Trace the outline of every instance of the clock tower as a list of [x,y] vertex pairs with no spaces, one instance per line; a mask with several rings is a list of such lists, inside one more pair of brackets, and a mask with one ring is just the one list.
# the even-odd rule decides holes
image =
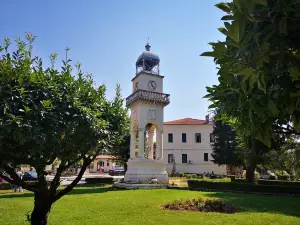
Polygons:
[[128,168],[124,180],[125,182],[130,183],[150,182],[157,179],[159,183],[168,183],[168,176],[166,170],[166,164],[163,158],[163,133],[164,107],[170,103],[170,99],[169,94],[163,93],[163,76],[160,75],[159,67],[160,59],[157,54],[150,51],[151,46],[147,43],[145,51],[139,56],[136,62],[136,74],[132,81],[132,94],[126,98],[126,103],[131,111],[131,120],[130,131],[131,135],[130,154],[130,158],[127,164]]

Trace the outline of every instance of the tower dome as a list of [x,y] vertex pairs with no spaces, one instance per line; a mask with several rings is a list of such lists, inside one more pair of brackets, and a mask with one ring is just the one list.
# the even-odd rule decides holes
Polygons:
[[145,51],[139,56],[136,62],[137,73],[141,72],[142,71],[146,71],[152,73],[159,73],[158,67],[159,68],[160,59],[158,55],[151,51],[150,50],[151,47],[148,42],[145,47]]

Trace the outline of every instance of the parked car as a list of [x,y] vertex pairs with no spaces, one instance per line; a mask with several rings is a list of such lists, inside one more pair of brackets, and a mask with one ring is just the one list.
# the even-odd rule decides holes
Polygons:
[[267,174],[261,174],[260,178],[263,179],[267,179],[274,180],[278,179],[276,175],[272,172],[271,171],[267,171]]
[[126,174],[125,173],[125,172],[124,168],[120,167],[116,167],[116,168],[109,170],[109,175],[114,176],[118,176]]
[[37,173],[34,171],[28,171],[30,172],[25,172],[22,178],[23,181],[33,181],[37,180]]

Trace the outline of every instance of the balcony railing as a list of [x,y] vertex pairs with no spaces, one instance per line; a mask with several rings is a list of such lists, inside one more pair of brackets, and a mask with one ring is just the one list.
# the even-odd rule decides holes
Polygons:
[[136,91],[128,97],[126,99],[126,105],[128,106],[132,104],[133,102],[138,101],[144,101],[153,103],[157,103],[165,106],[169,104],[170,102],[170,95],[168,94],[161,93],[148,91],[144,90],[138,90]]

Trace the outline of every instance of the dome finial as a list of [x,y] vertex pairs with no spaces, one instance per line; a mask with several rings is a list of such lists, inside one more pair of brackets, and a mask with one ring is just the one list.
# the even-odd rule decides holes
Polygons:
[[145,47],[146,51],[150,51],[151,46],[150,46],[149,42],[149,38],[148,36],[148,41]]

